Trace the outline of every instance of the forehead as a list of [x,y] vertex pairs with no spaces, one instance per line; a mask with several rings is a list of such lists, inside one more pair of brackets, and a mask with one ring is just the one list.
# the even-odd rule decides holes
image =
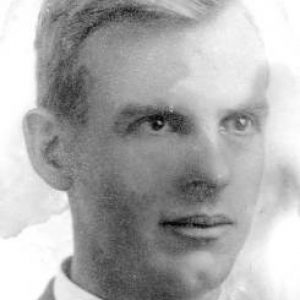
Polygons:
[[101,92],[110,96],[110,100],[123,98],[133,99],[139,97],[146,100],[148,96],[162,98],[164,93],[181,97],[186,97],[188,92],[190,99],[194,97],[199,99],[199,95],[213,99],[219,99],[221,103],[228,104],[228,94],[232,94],[236,100],[254,97],[253,92],[258,93],[264,89],[267,81],[267,70],[263,47],[255,29],[242,12],[240,8],[234,6],[227,9],[215,20],[195,25],[183,26],[176,24],[169,26],[162,24],[153,27],[141,26],[130,23],[124,23],[105,29],[101,29],[89,38],[81,54],[81,60],[90,71],[97,85],[101,85]]
[[241,99],[249,98],[255,93],[265,90],[268,82],[268,66],[265,55],[264,47],[257,33],[256,29],[241,10],[236,5],[227,10],[218,18],[212,22],[207,23],[192,27],[184,32],[184,36],[182,44],[183,54],[190,76],[183,78],[178,82],[177,87],[192,91],[198,94],[207,91],[211,91],[212,98],[217,99],[224,100],[224,103],[229,103],[228,95],[234,95]]

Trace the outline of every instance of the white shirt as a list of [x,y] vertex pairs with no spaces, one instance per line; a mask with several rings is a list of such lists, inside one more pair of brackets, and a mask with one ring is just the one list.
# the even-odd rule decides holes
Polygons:
[[91,294],[84,290],[74,283],[68,278],[68,271],[70,264],[71,260],[70,258],[65,261],[64,262],[59,270],[54,282],[54,294],[55,300],[101,300],[101,299]]

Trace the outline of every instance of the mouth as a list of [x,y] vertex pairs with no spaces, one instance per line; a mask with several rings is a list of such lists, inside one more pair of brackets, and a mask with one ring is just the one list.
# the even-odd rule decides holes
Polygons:
[[176,218],[166,219],[160,222],[160,226],[165,229],[170,231],[173,233],[182,237],[199,240],[215,240],[222,236],[228,229],[234,225],[234,223],[231,219],[224,215],[211,215],[202,214],[196,215]]

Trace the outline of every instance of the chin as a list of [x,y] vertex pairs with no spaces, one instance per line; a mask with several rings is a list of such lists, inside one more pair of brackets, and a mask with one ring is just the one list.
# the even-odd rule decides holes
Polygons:
[[157,264],[158,269],[154,270],[154,281],[152,287],[154,285],[163,292],[164,296],[156,299],[189,300],[203,299],[216,300],[218,297],[222,284],[228,276],[233,266],[233,260],[227,257],[215,257],[210,253],[194,253],[175,258],[161,258]]
[[186,279],[185,280],[190,291],[192,298],[201,296],[212,293],[214,291],[218,291],[221,287],[221,286],[228,276],[232,268],[232,264],[226,263],[228,264],[216,263],[212,262],[210,263],[206,262],[202,264],[197,265],[197,261],[195,261],[195,266],[186,271],[184,275]]

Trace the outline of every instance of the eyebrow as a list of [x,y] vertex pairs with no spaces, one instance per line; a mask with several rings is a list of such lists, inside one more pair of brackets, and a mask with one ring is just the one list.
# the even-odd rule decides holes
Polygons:
[[[116,118],[127,119],[135,117],[141,115],[149,115],[161,113],[176,113],[176,108],[172,107],[174,106],[160,104],[154,105],[130,104],[120,109],[118,113],[116,114]],[[235,108],[225,109],[226,112],[235,112],[239,111],[241,112],[246,111],[244,112],[250,111],[254,113],[256,112],[262,114],[268,114],[269,110],[269,105],[265,98],[260,103],[251,101],[239,105]]]
[[130,118],[135,117],[141,115],[148,115],[162,113],[174,113],[174,110],[172,106],[166,105],[156,104],[158,105],[138,105],[130,104],[120,109],[120,110],[117,114],[117,119],[122,118]]
[[225,109],[226,114],[237,113],[237,112],[242,113],[249,113],[257,114],[263,117],[267,117],[267,116],[269,112],[269,105],[265,97],[261,102],[258,103],[258,102],[249,101],[246,103],[241,104],[234,108],[230,109]]

